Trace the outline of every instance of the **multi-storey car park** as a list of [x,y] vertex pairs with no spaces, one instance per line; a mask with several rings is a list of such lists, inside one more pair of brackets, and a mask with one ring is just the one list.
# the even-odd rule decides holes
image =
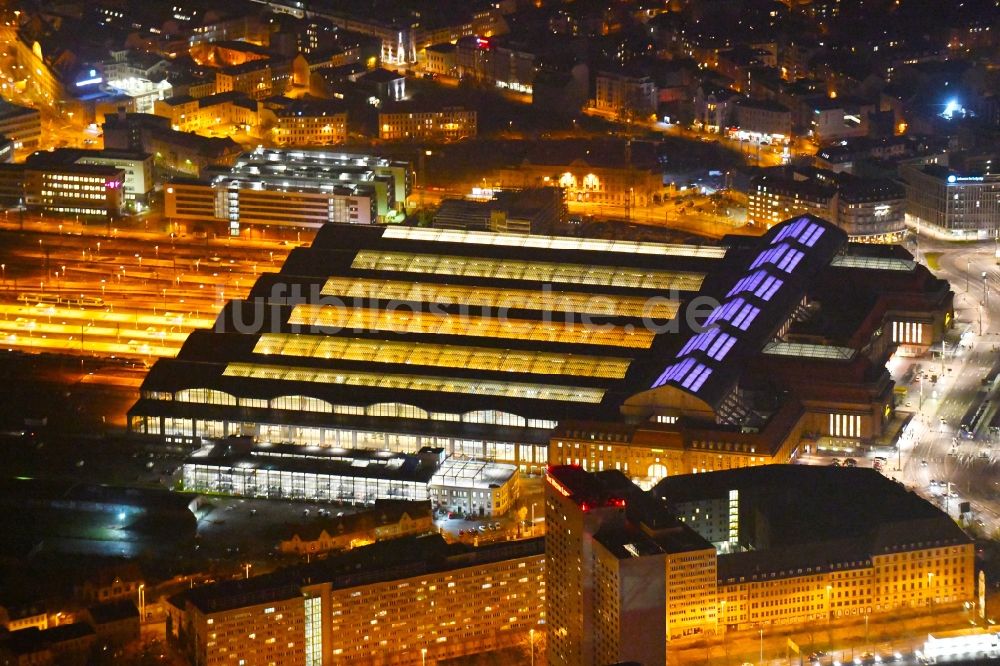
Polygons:
[[403,207],[411,185],[409,169],[406,164],[375,156],[316,150],[283,150],[258,148],[240,155],[232,167],[219,167],[206,170],[200,179],[182,178],[168,183],[165,189],[165,216],[178,223],[211,221],[219,233],[238,235],[250,226],[316,229],[326,223],[359,224],[367,225],[392,219]]
[[578,464],[588,469],[618,469],[647,486],[669,475],[789,461],[801,446],[851,446],[882,434],[893,414],[892,383],[884,364],[894,351],[924,352],[951,325],[952,295],[946,283],[936,279],[900,248],[850,245],[841,229],[806,215],[778,225],[761,238],[729,237],[719,246],[677,245],[387,226],[323,226],[311,246],[295,249],[279,273],[261,276],[246,298],[228,303],[213,329],[192,332],[176,359],[161,359],[148,374],[129,419],[132,432],[186,444],[201,438],[244,436],[263,444],[412,453],[424,447],[443,450],[447,457],[515,464],[522,473],[539,473],[548,462]]

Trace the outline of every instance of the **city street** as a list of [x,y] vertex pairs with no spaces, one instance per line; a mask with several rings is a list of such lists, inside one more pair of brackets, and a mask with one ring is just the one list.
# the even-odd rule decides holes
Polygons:
[[[896,446],[869,446],[800,457],[799,462],[807,464],[832,464],[833,456],[857,458],[860,466],[871,466],[875,457],[886,458],[883,473],[911,487],[980,535],[989,538],[1000,532],[1000,452],[996,435],[987,426],[999,410],[995,367],[1000,359],[1000,271],[997,267],[994,242],[958,245],[922,238],[908,247],[935,275],[949,281],[954,292],[955,324],[943,349],[938,344],[923,358],[894,357],[888,367],[897,387],[897,415],[907,421]],[[973,433],[962,432],[963,420],[982,403],[986,403]],[[960,506],[969,501],[971,513],[960,515]]]

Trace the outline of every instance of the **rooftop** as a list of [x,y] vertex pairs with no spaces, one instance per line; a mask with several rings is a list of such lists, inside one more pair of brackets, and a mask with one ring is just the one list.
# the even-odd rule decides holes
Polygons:
[[198,587],[171,598],[171,603],[180,604],[190,603],[207,615],[247,606],[302,597],[302,586],[329,582],[334,589],[344,589],[438,572],[455,570],[512,559],[544,556],[544,539],[540,538],[510,542],[504,542],[476,547],[458,543],[448,544],[440,534],[390,540],[355,549],[339,556],[246,579],[218,583]]

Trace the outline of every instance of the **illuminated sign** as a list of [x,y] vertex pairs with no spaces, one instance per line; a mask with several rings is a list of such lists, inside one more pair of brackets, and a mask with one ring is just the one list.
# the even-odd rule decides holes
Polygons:
[[102,82],[102,77],[98,75],[97,71],[94,69],[90,69],[88,74],[89,78],[76,82],[76,86],[80,87],[88,85],[97,84]]
[[566,487],[549,475],[545,477],[548,484],[561,494],[567,497],[571,497],[571,492]]
[[890,211],[890,205],[880,205],[875,207],[873,213],[875,217],[880,217],[887,216]]

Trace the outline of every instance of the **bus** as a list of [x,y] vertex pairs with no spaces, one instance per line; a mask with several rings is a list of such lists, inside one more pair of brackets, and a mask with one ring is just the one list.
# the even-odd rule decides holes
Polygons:
[[998,359],[993,366],[990,372],[982,379],[982,384],[987,390],[991,390],[994,386],[998,377],[1000,377],[1000,359]]
[[973,439],[984,418],[989,407],[988,392],[984,389],[980,389],[963,418],[960,427],[960,435],[965,438]]

